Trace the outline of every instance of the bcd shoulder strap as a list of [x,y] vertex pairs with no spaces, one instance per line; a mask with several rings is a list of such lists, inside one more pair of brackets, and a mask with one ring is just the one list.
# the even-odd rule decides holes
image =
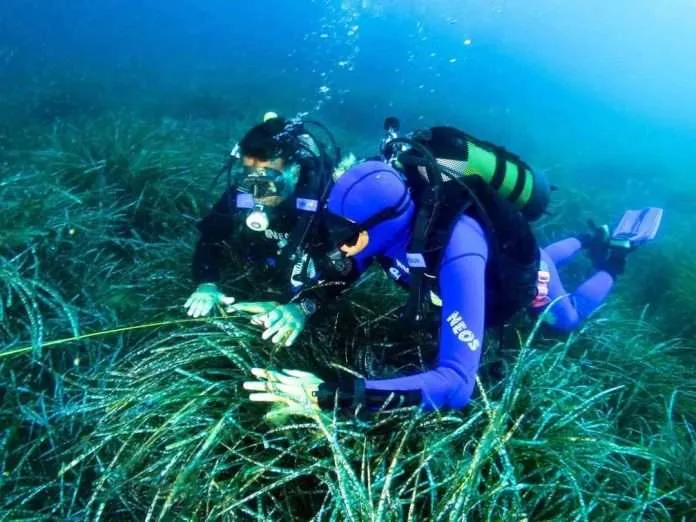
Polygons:
[[304,252],[305,243],[314,226],[316,218],[326,199],[333,183],[329,159],[323,152],[319,158],[315,158],[304,166],[308,171],[306,175],[311,178],[303,193],[296,197],[295,209],[299,216],[291,232],[281,260],[281,270],[290,275],[294,265],[299,262],[303,263],[298,275],[299,280],[306,279],[310,259]]
[[[404,314],[408,324],[414,325],[422,322],[426,318],[423,310],[425,286],[424,281],[427,268],[425,253],[428,240],[438,219],[441,203],[442,191],[440,187],[427,186],[421,189],[421,193],[415,199],[417,203],[417,212],[413,235],[407,254],[407,261],[409,268],[411,290]],[[420,170],[427,167],[418,166],[416,172],[423,174]]]

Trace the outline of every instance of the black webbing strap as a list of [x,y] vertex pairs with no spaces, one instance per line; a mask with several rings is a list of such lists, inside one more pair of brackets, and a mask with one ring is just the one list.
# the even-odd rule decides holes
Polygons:
[[413,325],[420,322],[424,319],[423,306],[424,279],[427,268],[424,255],[428,237],[439,209],[439,194],[430,187],[423,196],[422,202],[417,214],[412,238],[407,255],[409,267],[410,284],[411,290],[405,311],[406,324]]
[[397,408],[422,405],[423,399],[422,392],[416,389],[412,390],[367,390],[364,379],[341,376],[336,382],[326,381],[321,383],[313,394],[320,409],[324,411],[330,411],[337,409],[346,413],[361,408],[367,408],[367,412],[372,412],[380,410],[391,410]]
[[513,203],[517,201],[525,187],[525,183],[528,173],[528,172],[524,165],[517,161],[516,163],[518,174],[513,191],[508,195],[507,199]]
[[313,394],[316,397],[319,408],[325,411],[331,411],[336,407],[340,410],[354,409],[364,403],[365,397],[365,382],[363,379],[353,378],[346,376],[341,376],[336,382],[326,381],[321,383]]
[[[302,254],[302,248],[318,214],[319,214],[332,186],[332,172],[326,163],[327,157],[322,153],[320,158],[315,158],[315,164],[309,176],[318,174],[319,178],[311,188],[310,197],[303,200],[316,206],[312,209],[307,208],[294,210],[301,212],[289,236],[289,241],[285,248],[285,252],[281,259],[281,270],[289,272],[293,264],[301,260]],[[305,257],[299,275],[301,281],[305,279],[309,265],[309,256]],[[299,203],[302,198],[296,197],[296,207],[300,207]],[[288,299],[293,296],[287,295]]]
[[500,189],[504,181],[506,172],[507,162],[507,155],[504,148],[497,146],[493,146],[493,152],[495,156],[495,168],[493,176],[490,183],[491,187],[496,191]]

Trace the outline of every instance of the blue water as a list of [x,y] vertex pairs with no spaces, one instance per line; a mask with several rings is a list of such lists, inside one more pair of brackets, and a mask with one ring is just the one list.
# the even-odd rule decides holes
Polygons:
[[696,168],[696,44],[690,34],[696,20],[696,3],[685,0],[658,3],[640,0],[566,2],[558,0],[504,1],[418,0],[257,0],[138,1],[132,0],[4,0],[0,8],[0,107],[18,126],[36,100],[61,93],[49,119],[84,109],[97,112],[125,108],[177,118],[198,110],[203,117],[236,119],[247,113],[276,109],[288,114],[306,112],[366,141],[378,141],[384,116],[396,113],[408,128],[437,123],[455,124],[478,136],[507,146],[535,165],[551,169],[564,183],[625,193],[628,206],[649,193],[652,203],[688,214],[696,205],[688,195],[696,188],[693,173]]

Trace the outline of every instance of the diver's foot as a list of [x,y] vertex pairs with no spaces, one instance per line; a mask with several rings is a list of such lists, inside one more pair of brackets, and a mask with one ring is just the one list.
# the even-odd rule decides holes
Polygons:
[[594,265],[597,270],[601,270],[607,272],[614,278],[623,273],[625,269],[626,261],[628,254],[634,249],[621,246],[610,246],[608,252],[608,256],[604,259]]
[[580,241],[583,249],[587,250],[588,255],[594,264],[604,259],[608,256],[609,245],[611,237],[609,225],[596,225],[593,220],[589,220],[588,225],[590,229],[590,233],[581,234],[578,238]]
[[601,225],[596,225],[591,219],[588,223],[591,232],[579,236],[583,248],[587,250],[587,254],[591,261],[594,269],[608,272],[613,278],[624,273],[627,255],[634,249],[629,241],[625,241],[617,242],[612,239],[609,225],[605,224]]
[[664,210],[657,207],[648,207],[640,210],[626,210],[613,232],[609,230],[609,225],[596,226],[591,220],[589,223],[591,232],[580,237],[581,244],[587,251],[595,269],[608,271],[613,277],[624,272],[626,258],[628,254],[648,242],[654,239],[660,227]]

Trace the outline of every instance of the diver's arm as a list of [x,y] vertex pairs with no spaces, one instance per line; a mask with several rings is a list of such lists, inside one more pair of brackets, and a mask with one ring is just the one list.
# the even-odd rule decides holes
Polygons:
[[220,271],[223,255],[223,242],[230,238],[234,230],[234,214],[236,210],[234,198],[235,194],[233,188],[228,188],[213,208],[197,225],[200,235],[197,242],[193,258],[192,268],[194,284],[198,284],[210,282],[215,283],[220,280]]
[[333,408],[334,394],[338,387],[341,406],[348,408],[363,404],[370,410],[411,405],[421,405],[428,410],[444,407],[453,408],[463,408],[469,401],[474,388],[475,376],[479,366],[484,330],[485,288],[485,271],[488,255],[487,244],[483,230],[478,223],[469,217],[463,216],[455,226],[444,254],[440,271],[440,291],[443,304],[437,365],[433,370],[418,374],[399,378],[374,380],[352,379],[339,385],[327,383],[320,388],[318,396],[320,405],[325,408]]
[[[367,259],[353,259],[350,270],[347,274],[340,274],[327,267],[318,267],[319,276],[314,284],[309,284],[300,288],[292,288],[290,302],[303,303],[303,309],[308,317],[321,309],[325,309],[332,303],[336,301],[356,283],[371,264],[372,258]],[[312,311],[307,313],[308,309]]]
[[350,269],[345,273],[341,273],[330,266],[328,260],[316,267],[318,272],[315,283],[307,285],[293,292],[293,300],[299,297],[304,298],[311,298],[319,305],[326,305],[338,299],[340,295],[347,291],[356,283],[371,264],[372,258],[364,260],[358,259],[354,259],[350,261]]

